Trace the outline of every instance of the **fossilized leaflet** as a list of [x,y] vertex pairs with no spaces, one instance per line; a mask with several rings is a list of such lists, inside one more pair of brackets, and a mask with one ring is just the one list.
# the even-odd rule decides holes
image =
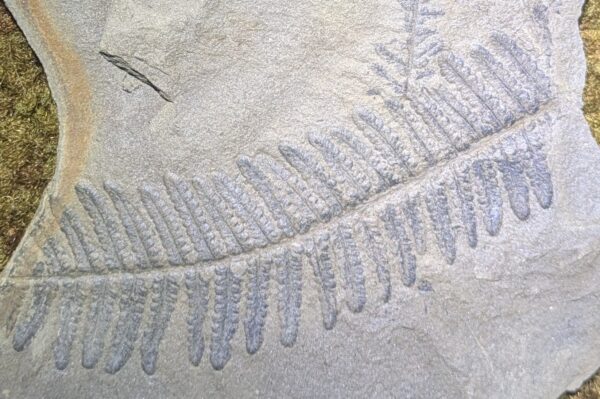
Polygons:
[[[54,2],[47,11],[55,20],[70,24],[64,35],[84,34],[71,40],[84,59],[97,95],[91,106],[96,109],[95,134],[86,170],[67,196],[52,192],[49,201],[61,202],[61,212],[39,212],[38,223],[56,226],[50,234],[31,229],[1,279],[2,356],[15,364],[35,362],[44,367],[44,376],[25,376],[31,385],[60,374],[70,382],[52,392],[75,395],[77,383],[100,395],[109,391],[97,384],[128,384],[120,394],[278,396],[342,396],[491,397],[558,394],[592,370],[599,336],[565,332],[575,325],[590,332],[600,322],[590,309],[599,277],[593,241],[599,237],[600,212],[587,201],[596,191],[565,171],[566,165],[587,165],[597,158],[578,109],[584,63],[568,44],[576,40],[577,5],[549,1],[452,3],[439,0],[382,0],[376,3],[334,2],[324,5],[302,2],[286,7],[276,2],[199,2],[188,8],[183,2],[126,0],[109,4]],[[537,358],[550,346],[566,363],[549,370],[550,358]],[[69,4],[75,17],[52,14]],[[576,57],[576,74],[560,63]],[[38,389],[10,385],[14,392],[31,393]],[[19,18],[28,8],[8,2]],[[158,391],[147,391],[156,377],[160,380]],[[523,338],[528,348],[514,355]],[[94,30],[80,30],[93,19]],[[0,380],[8,380],[9,370],[0,372]],[[472,19],[472,32],[462,26]]]

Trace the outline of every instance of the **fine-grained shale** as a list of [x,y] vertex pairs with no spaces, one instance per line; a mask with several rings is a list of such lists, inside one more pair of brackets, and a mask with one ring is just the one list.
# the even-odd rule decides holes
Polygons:
[[[600,212],[591,202],[598,190],[584,186],[576,172],[599,158],[590,152],[578,107],[581,55],[565,44],[575,17],[575,6],[535,1],[382,0],[375,2],[296,2],[287,6],[274,2],[174,2],[167,13],[164,0],[141,2],[120,0],[110,5],[92,1],[74,7],[73,14],[104,16],[88,30],[80,20],[65,35],[90,72],[90,84],[97,90],[96,117],[84,173],[66,176],[62,166],[36,221],[0,280],[1,355],[16,363],[52,364],[51,372],[74,380],[133,381],[119,395],[210,396],[216,393],[229,396],[521,397],[531,395],[531,386],[549,386],[545,393],[560,392],[592,368],[591,363],[574,366],[572,360],[600,341],[596,333],[582,334],[599,326],[598,316],[577,313],[594,300],[600,275],[590,235],[600,234]],[[8,1],[27,31],[44,30],[38,25],[59,17],[47,10],[44,19],[31,8]],[[570,367],[558,383],[548,359],[548,351]],[[139,381],[155,381],[157,392],[144,390]],[[68,383],[51,392],[75,392]],[[110,394],[104,387],[93,395]]]
[[[496,55],[481,45],[469,63],[457,54],[433,52],[445,81],[439,86],[426,87],[383,100],[388,111],[384,114],[357,104],[354,130],[330,130],[307,134],[305,143],[279,145],[281,159],[239,156],[239,176],[230,176],[223,172],[185,179],[168,172],[162,182],[142,184],[137,198],[124,194],[117,183],[108,180],[99,188],[84,180],[75,187],[79,205],[71,205],[60,219],[63,233],[49,239],[47,244],[61,253],[61,259],[46,255],[39,262],[41,272],[25,280],[23,275],[15,276],[6,283],[38,285],[38,293],[23,311],[32,313],[15,328],[15,349],[20,350],[44,324],[52,284],[61,286],[55,294],[70,297],[73,284],[92,294],[89,277],[93,276],[97,284],[108,285],[97,300],[116,295],[122,299],[117,311],[106,315],[105,324],[114,318],[128,324],[117,329],[113,351],[105,370],[114,373],[125,364],[137,339],[141,321],[147,319],[146,338],[141,340],[142,366],[147,373],[154,373],[158,348],[185,273],[195,271],[208,281],[214,280],[215,314],[212,319],[211,364],[221,370],[232,356],[228,342],[238,330],[241,297],[246,299],[246,344],[249,354],[259,350],[266,311],[280,312],[282,345],[292,346],[296,338],[302,306],[302,266],[313,261],[314,277],[323,290],[321,298],[325,328],[333,328],[336,313],[335,290],[341,290],[350,311],[360,313],[369,298],[365,286],[364,262],[369,258],[376,262],[385,299],[397,284],[413,287],[418,277],[418,254],[434,250],[450,266],[464,249],[457,242],[462,234],[474,249],[482,231],[494,236],[500,232],[507,207],[522,221],[530,216],[529,192],[536,193],[537,210],[550,207],[553,200],[552,179],[542,144],[550,126],[553,103],[549,79],[516,40],[502,33],[491,37],[488,45],[500,48]],[[266,308],[269,274],[274,273],[279,299],[278,310]],[[72,341],[57,340],[57,359],[68,359]],[[61,321],[61,329],[74,330],[80,320],[71,316]],[[401,270],[401,281],[388,281],[386,270],[394,268]],[[168,290],[151,299],[145,294],[149,286],[158,286],[153,290]],[[101,338],[88,350],[98,355],[105,347]],[[84,307],[84,315],[100,311],[94,301]],[[385,53],[391,64],[398,61],[379,45],[376,53]],[[147,316],[142,315],[144,301],[151,301]],[[315,260],[306,249],[315,247],[319,254]],[[242,284],[236,273],[247,275],[248,283]],[[79,269],[66,266],[72,263],[85,265]],[[494,85],[507,89],[503,91],[491,91]],[[502,189],[510,200],[504,205]],[[531,104],[526,108],[522,106],[523,97]],[[391,248],[389,259],[382,247]],[[190,345],[190,351],[198,352],[197,345]],[[61,308],[76,306],[68,301]],[[276,267],[258,267],[272,262]],[[391,122],[401,121],[392,129]],[[377,218],[368,223],[371,214]]]

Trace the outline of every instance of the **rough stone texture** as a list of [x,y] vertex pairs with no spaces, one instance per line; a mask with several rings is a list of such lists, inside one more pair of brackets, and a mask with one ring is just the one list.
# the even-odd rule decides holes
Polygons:
[[580,2],[407,0],[299,2],[284,7],[277,1],[194,2],[117,0],[112,2],[59,0],[19,2],[7,2],[46,68],[62,121],[58,171],[34,222],[0,280],[1,393],[6,396],[127,397],[251,396],[270,397],[552,397],[577,386],[599,365],[597,239],[600,233],[600,208],[594,203],[600,189],[600,175],[590,171],[600,160],[580,110],[585,66],[577,28]]

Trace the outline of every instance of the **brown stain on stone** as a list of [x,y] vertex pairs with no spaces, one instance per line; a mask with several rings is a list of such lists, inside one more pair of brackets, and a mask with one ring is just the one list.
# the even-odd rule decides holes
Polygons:
[[[77,53],[68,46],[68,42],[55,30],[53,21],[43,4],[45,0],[28,0],[21,3],[30,16],[32,25],[36,28],[47,53],[50,58],[57,73],[54,78],[58,80],[56,87],[64,92],[56,94],[65,105],[60,116],[61,135],[59,145],[60,157],[58,161],[55,177],[55,191],[71,196],[72,189],[84,168],[86,163],[93,126],[93,114],[91,108],[91,91],[85,69]],[[62,208],[61,204],[57,204],[58,208]]]
[[[59,110],[60,136],[56,170],[48,192],[50,205],[50,210],[56,219],[63,211],[65,204],[70,203],[74,196],[73,189],[86,165],[94,123],[93,113],[91,109],[91,91],[86,70],[79,56],[69,45],[70,41],[57,31],[55,22],[44,4],[44,0],[21,0],[21,5],[24,16],[36,31],[46,56],[43,63],[50,63],[55,72],[53,77],[55,92],[53,96],[62,106]],[[58,227],[56,223],[51,223],[51,231]]]

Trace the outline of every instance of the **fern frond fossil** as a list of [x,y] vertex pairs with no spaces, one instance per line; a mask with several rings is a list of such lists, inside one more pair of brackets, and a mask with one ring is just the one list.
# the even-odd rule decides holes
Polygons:
[[[11,306],[13,348],[24,351],[59,305],[54,354],[56,368],[65,369],[72,362],[76,338],[81,334],[81,364],[88,369],[104,363],[105,372],[118,373],[139,346],[142,368],[148,374],[155,373],[160,363],[159,352],[181,297],[187,297],[187,333],[189,360],[195,367],[200,364],[207,346],[210,365],[220,371],[233,356],[234,338],[243,329],[247,354],[257,353],[266,339],[269,317],[279,324],[279,342],[289,348],[298,340],[305,292],[316,287],[324,329],[333,329],[338,319],[340,298],[354,314],[362,311],[367,305],[389,301],[398,286],[423,291],[432,290],[430,283],[419,278],[419,257],[429,253],[450,265],[458,261],[462,252],[477,247],[481,232],[499,235],[509,207],[518,220],[527,220],[534,211],[533,197],[543,210],[553,204],[553,185],[542,143],[553,122],[545,114],[553,106],[551,81],[517,41],[503,34],[493,35],[489,46],[476,46],[468,59],[444,49],[435,31],[427,27],[427,21],[442,15],[424,0],[399,1],[407,12],[406,31],[409,37],[400,54],[381,44],[375,52],[403,77],[395,81],[395,96],[385,97],[377,109],[357,105],[353,117],[356,127],[343,126],[308,134],[304,142],[279,143],[279,154],[239,155],[237,176],[219,173],[187,179],[168,173],[161,182],[143,183],[134,195],[110,180],[98,186],[84,180],[75,188],[80,204],[69,207],[58,220],[61,232],[47,241],[39,261],[29,273],[11,274],[0,288],[0,300],[14,299],[10,292],[17,286],[26,291],[19,306]],[[426,77],[438,72],[443,83],[429,84]],[[375,70],[379,75],[391,77],[382,67]]]
[[[435,29],[431,27],[431,21],[444,15],[443,11],[431,5],[431,0],[398,0],[399,5],[405,12],[403,28],[406,36],[402,42],[395,40],[389,43],[376,45],[375,49],[378,56],[388,67],[378,63],[373,65],[373,70],[391,86],[396,95],[404,95],[412,92],[414,84],[436,73],[430,65],[436,56],[445,48]],[[387,68],[393,68],[392,73]],[[394,75],[399,75],[398,79]]]

